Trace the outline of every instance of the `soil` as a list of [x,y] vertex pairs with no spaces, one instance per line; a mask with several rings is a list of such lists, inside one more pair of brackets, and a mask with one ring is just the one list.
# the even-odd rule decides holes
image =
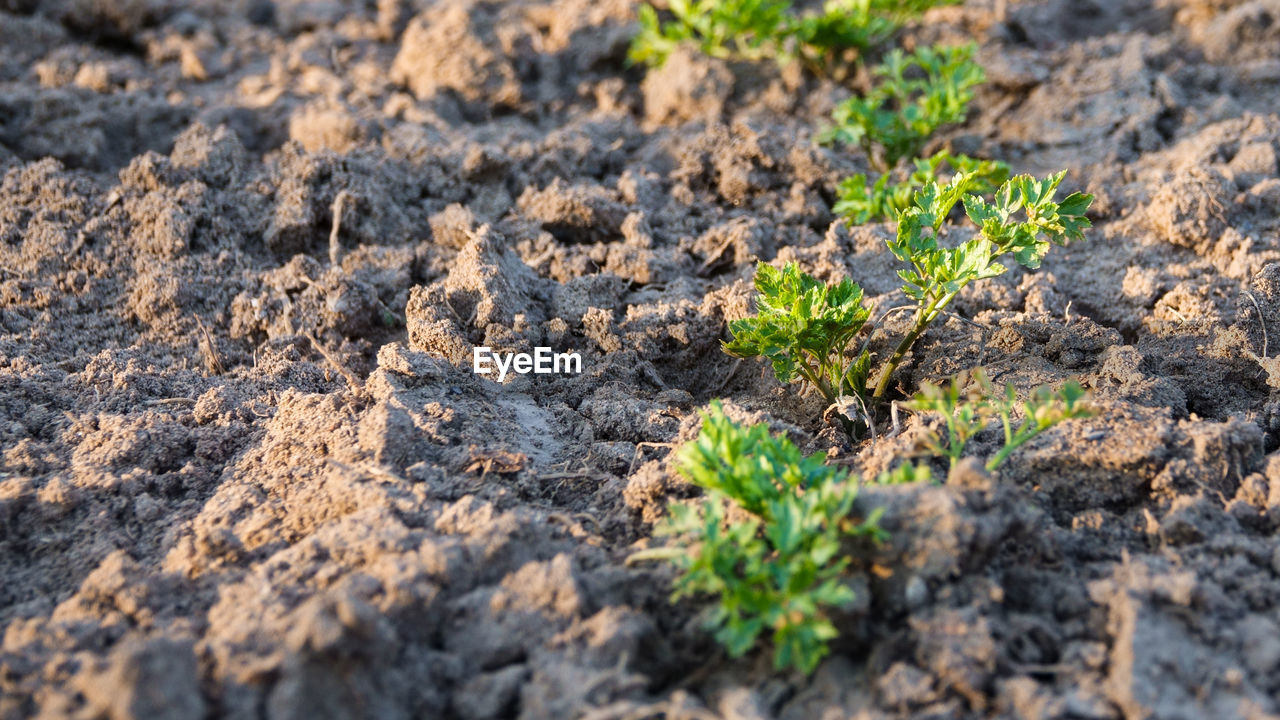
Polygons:
[[[768,648],[731,660],[702,629],[697,601],[668,602],[672,570],[625,559],[647,545],[667,502],[695,494],[672,468],[670,448],[697,433],[698,411],[719,396],[736,419],[768,421],[811,450],[870,475],[912,450],[915,417],[901,435],[852,443],[824,421],[821,401],[779,386],[765,365],[723,355],[726,322],[749,312],[754,263],[793,260],[822,279],[855,278],[879,311],[903,302],[881,224],[846,230],[829,211],[838,180],[867,166],[860,151],[815,145],[814,134],[849,89],[789,67],[726,62],[683,52],[649,74],[624,62],[635,21],[631,2],[579,0],[0,0],[0,718],[153,718],[780,718],[1234,719],[1280,718],[1280,346],[1280,3],[1275,0],[1024,0],[999,22],[985,1],[932,11],[903,43],[976,41],[989,76],[969,121],[935,143],[1009,161],[1019,173],[1071,169],[1066,185],[1098,194],[1088,241],[1051,252],[1039,272],[1017,270],[965,291],[953,319],[920,341],[894,392],[979,365],[1022,390],[1074,377],[1093,391],[1100,414],[1055,428],[1017,452],[994,477],[967,463],[940,484],[866,488],[859,503],[882,508],[891,537],[854,579],[859,601],[840,618],[841,641],[811,678],[771,670]],[[475,344],[510,352],[542,345],[582,354],[581,375],[476,376],[469,365]],[[874,335],[881,357],[903,328],[900,316]]]

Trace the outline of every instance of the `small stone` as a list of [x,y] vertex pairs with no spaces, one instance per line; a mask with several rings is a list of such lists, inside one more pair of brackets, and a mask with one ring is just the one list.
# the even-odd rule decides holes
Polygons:
[[906,583],[904,593],[907,607],[912,610],[916,610],[925,605],[929,598],[929,592],[926,583],[918,576],[912,576]]

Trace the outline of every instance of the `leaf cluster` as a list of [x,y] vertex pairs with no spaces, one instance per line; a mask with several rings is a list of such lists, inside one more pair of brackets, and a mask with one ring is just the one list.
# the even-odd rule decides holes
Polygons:
[[[883,398],[893,374],[917,340],[970,282],[997,276],[1007,270],[999,259],[1007,255],[1028,268],[1037,268],[1050,247],[1081,239],[1091,224],[1085,214],[1094,196],[1076,192],[1056,201],[1057,190],[1065,176],[1064,171],[1040,180],[1025,174],[1004,181],[989,200],[980,193],[991,190],[991,172],[958,172],[944,185],[930,179],[914,196],[911,206],[899,212],[896,235],[886,243],[891,252],[905,267],[899,271],[904,293],[915,303],[912,325],[881,368],[871,398]],[[725,352],[737,357],[766,357],[781,383],[803,380],[818,390],[829,403],[837,404],[843,398],[855,398],[864,408],[872,359],[865,345],[850,358],[849,347],[870,318],[861,287],[846,278],[833,285],[824,284],[790,263],[780,269],[761,263],[756,272],[757,315],[730,322],[732,340],[724,344]],[[954,209],[961,203],[978,232],[960,244],[945,243],[944,230]]]
[[736,357],[764,356],[769,361],[778,380],[786,384],[799,379],[809,382],[830,404],[842,395],[862,395],[870,366],[870,355],[864,351],[851,360],[846,357],[848,348],[868,319],[870,310],[863,304],[863,289],[847,279],[830,286],[801,271],[793,262],[779,269],[761,262],[755,276],[757,315],[731,322],[729,326],[733,339],[723,344],[725,352]]
[[[1042,180],[1024,174],[1003,182],[990,202],[972,191],[983,182],[974,175],[959,172],[945,185],[929,182],[914,196],[913,205],[899,213],[896,237],[886,242],[893,255],[908,267],[899,271],[904,293],[916,303],[912,326],[882,369],[873,396],[879,399],[887,391],[892,373],[921,334],[940,316],[959,292],[971,282],[997,276],[1007,270],[997,259],[1007,254],[1026,267],[1036,269],[1051,245],[1083,239],[1083,231],[1092,225],[1085,214],[1094,196],[1076,192],[1057,203],[1056,190],[1065,176],[1065,170]],[[951,248],[940,241],[950,213],[962,201],[968,217],[980,230],[970,239]]]
[[[896,237],[887,244],[894,256],[911,267],[898,273],[904,282],[903,292],[919,303],[932,304],[948,302],[969,282],[1002,274],[1007,268],[995,259],[1011,253],[1016,261],[1028,268],[1037,269],[1052,243],[1061,245],[1083,238],[1083,230],[1092,225],[1085,214],[1093,199],[1092,195],[1073,193],[1059,203],[1054,200],[1057,189],[1065,175],[1064,171],[1040,180],[1024,174],[1008,180],[996,192],[992,203],[972,191],[986,182],[974,174],[958,173],[946,185],[929,182],[915,196],[913,205],[899,214]],[[938,241],[952,209],[962,201],[968,217],[979,227],[979,234],[956,247],[946,247]]]
[[670,0],[669,10],[673,18],[663,23],[653,5],[642,4],[637,12],[641,30],[633,40],[629,54],[630,61],[655,66],[662,65],[673,50],[681,43],[694,43],[703,54],[719,58],[759,59],[772,56],[779,52],[778,42],[784,36],[791,0]]
[[860,55],[892,36],[904,23],[934,6],[956,3],[960,0],[828,0],[819,11],[795,12],[791,0],[670,0],[668,7],[671,19],[664,21],[652,5],[644,4],[637,10],[641,30],[633,40],[629,55],[631,62],[660,66],[680,43],[692,43],[704,54],[714,57],[749,60],[773,58],[782,64],[800,58],[816,69],[828,66],[847,50]]
[[941,127],[963,121],[973,94],[973,88],[985,81],[985,72],[972,58],[976,50],[974,45],[951,47],[922,46],[909,54],[897,48],[889,52],[882,63],[873,69],[876,82],[867,94],[852,97],[838,105],[833,112],[833,125],[821,134],[820,140],[860,145],[872,161],[884,170],[894,167],[901,159],[918,157],[929,138]]
[[[925,383],[907,406],[914,411],[935,413],[942,419],[944,432],[931,435],[925,442],[925,450],[936,456],[949,458],[952,468],[957,464],[970,440],[998,420],[1002,428],[1004,440],[1002,447],[986,464],[988,470],[994,471],[1018,448],[1042,432],[1069,419],[1094,416],[1090,394],[1073,380],[1056,389],[1044,385],[1033,390],[1025,401],[1019,402],[1015,388],[1011,384],[998,391],[980,368],[972,373],[960,373],[944,386]],[[1014,421],[1015,414],[1021,414],[1022,422],[1015,426]]]
[[827,652],[827,643],[838,635],[828,612],[849,605],[855,597],[842,576],[851,559],[840,551],[845,538],[862,536],[880,539],[876,515],[857,523],[850,517],[858,486],[845,472],[825,465],[820,455],[805,456],[785,437],[772,435],[765,424],[743,427],[728,419],[717,401],[704,416],[700,436],[677,451],[680,472],[707,493],[696,505],[673,504],[658,534],[676,537],[677,546],[648,556],[668,558],[683,572],[677,580],[673,599],[693,595],[713,595],[719,600],[707,620],[709,628],[732,656],[740,656],[755,646],[761,635],[768,632],[774,647],[774,666],[810,672]]
[[915,169],[901,181],[895,183],[891,173],[882,174],[873,184],[869,183],[867,175],[859,173],[842,181],[838,188],[838,198],[832,211],[843,217],[850,226],[885,220],[896,217],[898,213],[911,205],[915,194],[926,185],[942,181],[945,169],[949,169],[952,174],[963,173],[971,176],[971,192],[982,194],[994,192],[1009,176],[1009,166],[1003,162],[973,158],[962,154],[954,154],[944,148],[929,157],[911,159]]
[[927,464],[916,464],[908,462],[904,462],[893,468],[882,472],[877,477],[875,481],[877,485],[890,485],[911,484],[919,482],[929,482],[933,480],[932,472]]

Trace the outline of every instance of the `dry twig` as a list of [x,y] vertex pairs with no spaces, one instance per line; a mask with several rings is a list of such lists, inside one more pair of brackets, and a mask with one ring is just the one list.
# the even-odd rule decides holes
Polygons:
[[340,231],[344,205],[350,197],[350,193],[344,189],[337,194],[332,205],[332,224],[329,239],[329,254],[331,267],[340,269],[341,255]]
[[203,341],[201,345],[202,352],[208,372],[219,375],[225,373],[225,368],[222,363],[212,336],[207,329],[198,315],[194,315],[197,325],[203,336]]
[[1251,301],[1258,314],[1260,327],[1263,341],[1261,358],[1268,358],[1268,337],[1266,327],[1265,318],[1258,302],[1251,292],[1246,290],[1243,294]]
[[364,395],[364,386],[354,374],[342,364],[308,331],[304,336],[335,370],[341,374],[353,391],[358,395]]

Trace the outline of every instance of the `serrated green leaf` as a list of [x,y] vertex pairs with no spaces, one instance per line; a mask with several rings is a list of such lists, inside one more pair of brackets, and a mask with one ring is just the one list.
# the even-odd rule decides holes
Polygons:
[[641,30],[633,40],[630,55],[633,61],[661,65],[676,45],[688,41],[708,56],[746,60],[772,58],[781,64],[801,58],[816,71],[838,63],[842,51],[853,50],[859,55],[891,36],[901,23],[934,5],[951,4],[956,0],[935,0],[897,4],[874,0],[830,0],[818,11],[796,12],[790,0],[671,0],[667,4],[668,21],[662,22],[653,6],[644,3],[637,12]]
[[825,284],[799,270],[792,262],[779,269],[761,263],[755,277],[757,315],[729,323],[733,339],[723,345],[726,352],[737,357],[764,356],[771,364],[775,375],[783,384],[802,379],[814,386],[826,397],[832,400],[841,392],[841,380],[846,373],[848,361],[845,355],[847,348],[869,318],[869,310],[863,305],[863,292],[860,286],[846,279],[832,285]]
[[[822,658],[836,631],[826,616],[827,610],[853,602],[852,592],[839,580],[850,559],[841,552],[841,538],[854,534],[878,535],[875,514],[850,529],[848,519],[858,487],[843,471],[825,465],[820,454],[805,457],[787,438],[770,434],[766,425],[742,426],[729,420],[718,402],[713,402],[697,438],[676,451],[679,471],[707,493],[699,505],[672,504],[663,532],[683,541],[680,552],[664,555],[684,571],[676,580],[673,597],[711,595],[719,601],[705,614],[706,625],[732,656],[749,652],[766,630],[771,632],[777,666],[809,671]],[[752,514],[754,519],[728,521],[724,508],[733,503]]]
[[861,143],[870,157],[883,156],[886,167],[893,167],[903,158],[918,156],[925,142],[939,127],[962,121],[973,96],[972,89],[986,79],[980,67],[972,61],[974,47],[937,48],[923,46],[908,55],[897,48],[886,54],[881,64],[872,70],[877,82],[866,96],[852,98],[838,106],[832,114],[836,130],[827,136]]

